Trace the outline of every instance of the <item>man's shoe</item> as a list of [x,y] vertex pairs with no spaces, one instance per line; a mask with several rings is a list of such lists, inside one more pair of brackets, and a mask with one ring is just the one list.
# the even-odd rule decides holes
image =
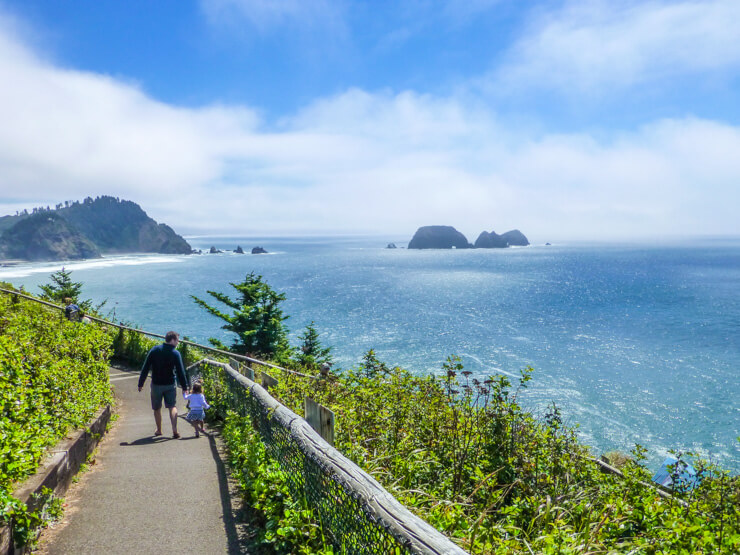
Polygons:
[[173,433],[173,437],[174,439],[178,439],[180,438],[180,434],[176,432]]

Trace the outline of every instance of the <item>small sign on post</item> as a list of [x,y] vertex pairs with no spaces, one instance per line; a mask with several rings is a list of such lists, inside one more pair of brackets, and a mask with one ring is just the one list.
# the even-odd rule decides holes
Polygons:
[[305,418],[308,424],[330,445],[334,446],[334,436],[335,416],[333,412],[327,408],[306,397],[305,400]]
[[268,374],[262,371],[261,376],[262,385],[267,391],[271,387],[278,385],[278,380],[274,378]]

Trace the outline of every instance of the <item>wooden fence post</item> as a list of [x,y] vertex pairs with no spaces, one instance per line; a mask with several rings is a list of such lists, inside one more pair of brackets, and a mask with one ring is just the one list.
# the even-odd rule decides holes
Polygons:
[[328,443],[334,447],[334,439],[335,417],[334,413],[327,408],[317,403],[308,397],[305,397],[305,419],[310,426]]
[[249,379],[254,382],[255,380],[254,370],[250,367],[248,363],[246,363],[243,368],[243,375]]
[[278,380],[274,378],[265,372],[261,372],[261,383],[263,387],[268,391],[270,387],[278,385]]

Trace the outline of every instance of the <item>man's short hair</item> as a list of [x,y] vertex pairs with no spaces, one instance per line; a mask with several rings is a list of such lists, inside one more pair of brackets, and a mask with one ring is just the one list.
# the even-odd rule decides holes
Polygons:
[[173,339],[179,341],[179,335],[177,332],[173,331],[168,331],[165,336],[165,342],[170,343]]

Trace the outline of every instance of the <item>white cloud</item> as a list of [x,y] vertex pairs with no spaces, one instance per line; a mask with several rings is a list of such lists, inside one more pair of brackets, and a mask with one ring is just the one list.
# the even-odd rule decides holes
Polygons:
[[634,85],[668,78],[740,67],[740,24],[740,2],[732,0],[641,1],[629,0],[579,0],[570,2],[556,12],[541,12],[511,51],[507,62],[495,71],[495,85],[510,90],[539,87],[573,93],[619,91]]
[[740,130],[732,125],[695,119],[664,120],[604,141],[585,134],[527,136],[526,131],[508,128],[484,106],[466,98],[442,98],[414,93],[369,92],[355,89],[317,102],[267,128],[249,108],[216,106],[197,109],[175,108],[149,98],[134,86],[99,75],[62,69],[44,62],[0,27],[0,176],[0,209],[7,211],[105,193],[139,202],[152,216],[183,231],[266,233],[295,233],[307,231],[386,232],[409,237],[418,225],[454,224],[473,241],[481,230],[520,228],[535,241],[567,237],[613,237],[657,234],[740,233],[735,207],[740,205]]

